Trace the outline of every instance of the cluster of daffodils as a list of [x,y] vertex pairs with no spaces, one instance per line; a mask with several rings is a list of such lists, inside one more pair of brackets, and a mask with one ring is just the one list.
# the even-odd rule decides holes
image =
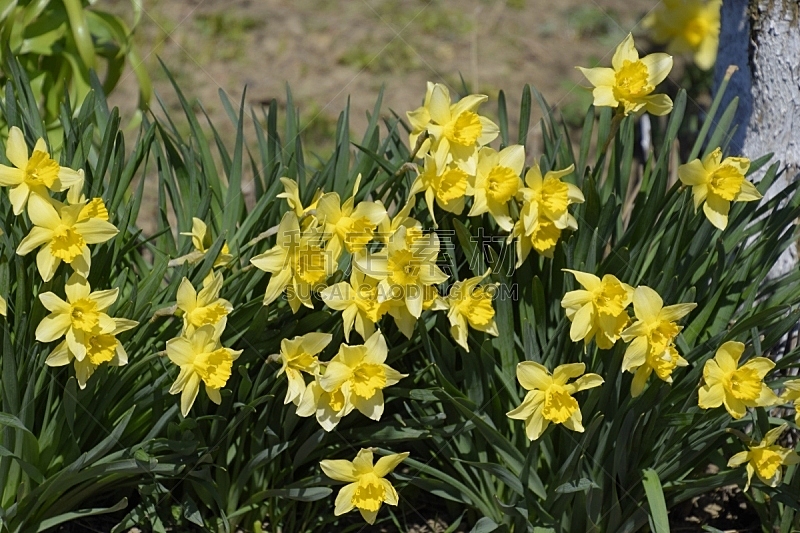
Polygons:
[[[671,384],[674,369],[689,364],[677,351],[674,340],[683,328],[676,323],[693,310],[697,304],[687,303],[664,306],[660,294],[646,286],[632,287],[607,273],[602,279],[590,273],[568,270],[584,288],[566,293],[561,303],[571,324],[570,335],[573,341],[596,342],[599,349],[610,350],[620,338],[628,344],[621,363],[622,370],[634,373],[630,388],[631,396],[636,397],[642,393],[651,374]],[[800,405],[800,379],[786,381],[784,394],[779,396],[763,382],[776,363],[764,357],[755,357],[739,365],[745,346],[741,342],[729,341],[720,346],[714,358],[707,360],[703,368],[703,377],[698,390],[698,405],[702,410],[724,406],[734,419],[742,419],[749,408],[774,406],[793,401],[796,410]],[[573,395],[580,391],[601,385],[604,379],[596,374],[585,374],[585,364],[575,363],[558,366],[552,374],[540,363],[524,362],[518,365],[517,378],[521,386],[528,391],[521,405],[507,414],[510,418],[524,420],[526,433],[530,440],[537,440],[550,424],[562,424],[569,430],[583,432],[581,409]],[[780,483],[782,474],[780,467],[798,463],[800,459],[796,453],[775,443],[787,426],[785,424],[768,432],[760,443],[744,439],[750,448],[730,458],[729,466],[734,467],[747,463],[747,490],[754,471],[765,484],[774,487]],[[626,310],[632,303],[633,317]],[[800,420],[800,414],[796,414],[796,422]]]
[[[105,362],[116,367],[127,364],[127,352],[115,336],[136,326],[134,321],[109,316],[107,311],[118,299],[118,289],[93,291],[88,281],[91,265],[91,253],[89,245],[107,242],[119,232],[108,220],[109,214],[101,197],[87,200],[83,193],[84,183],[83,171],[60,166],[50,155],[44,139],[38,139],[31,154],[19,127],[11,127],[5,153],[12,166],[0,165],[0,186],[7,187],[13,213],[19,217],[26,213],[31,223],[30,232],[18,243],[17,254],[24,256],[38,248],[36,259],[37,269],[43,281],[50,282],[63,261],[73,270],[64,287],[66,300],[50,291],[39,294],[40,301],[50,313],[38,324],[35,334],[37,341],[45,343],[61,341],[48,355],[45,363],[50,366],[63,366],[73,362],[78,385],[83,389],[96,369]],[[0,296],[0,314],[6,315],[6,302]],[[64,202],[50,195],[68,191]]]
[[[295,338],[282,340],[280,353],[272,357],[283,362],[277,375],[286,374],[288,386],[284,404],[294,403],[297,407],[296,414],[302,417],[315,416],[317,421],[325,431],[332,431],[343,417],[355,410],[372,420],[379,421],[384,411],[383,389],[399,382],[405,376],[385,363],[388,353],[388,347],[381,332],[377,331],[371,335],[363,345],[340,345],[338,352],[328,361],[319,361],[319,355],[333,339],[330,334],[312,332]],[[307,384],[304,373],[311,378]]]
[[[644,286],[634,288],[609,274],[601,278],[586,272],[568,270],[584,289],[568,292],[560,302],[571,322],[570,337],[575,342],[583,340],[587,345],[594,339],[599,348],[609,350],[620,338],[629,343],[622,362],[622,370],[634,373],[630,394],[635,397],[641,394],[653,371],[663,381],[672,382],[672,372],[678,366],[686,366],[687,362],[678,354],[674,341],[681,328],[676,322],[697,306],[693,303],[664,306],[661,297],[651,288]],[[528,392],[520,406],[508,413],[509,418],[525,420],[526,434],[530,440],[537,440],[550,424],[562,424],[570,430],[583,432],[581,410],[573,395],[579,391],[600,386],[605,381],[597,374],[585,374],[585,364],[573,363],[559,366],[550,374],[546,367],[534,362],[523,362],[517,366],[517,380]],[[633,303],[634,320],[628,315],[628,308]]]
[[[664,306],[662,298],[652,289],[647,286],[631,287],[608,273],[601,279],[593,274],[569,270],[584,289],[569,292],[563,297],[561,304],[571,322],[570,337],[575,342],[582,340],[587,344],[594,338],[600,349],[611,349],[620,338],[629,344],[625,352],[622,363],[622,370],[634,373],[630,391],[633,398],[640,395],[652,373],[665,382],[671,383],[674,368],[688,365],[675,348],[675,339],[682,328],[676,323],[696,307],[695,303],[688,303]],[[629,316],[628,307],[633,304],[633,319]]]
[[[450,278],[439,266],[441,243],[437,233],[424,231],[421,223],[410,215],[414,202],[409,202],[392,217],[379,200],[355,202],[360,178],[356,180],[352,196],[342,202],[338,194],[318,191],[309,207],[303,207],[297,182],[282,177],[285,192],[278,196],[285,198],[289,207],[277,228],[276,246],[250,259],[254,266],[271,274],[264,296],[263,305],[270,305],[284,293],[293,312],[303,307],[314,308],[313,297],[318,295],[330,309],[342,312],[344,338],[349,342],[353,329],[365,341],[371,338],[382,319],[388,315],[406,337],[411,338],[417,322],[425,311],[447,311],[454,338],[468,352],[468,327],[497,336],[492,303],[492,284],[479,285],[488,274],[456,282],[447,296],[441,295],[437,287]],[[341,265],[348,265],[349,280],[329,283]]]
[[[381,331],[374,331],[363,345],[340,345],[337,353],[328,361],[321,361],[319,357],[333,339],[331,334],[314,332],[281,341],[280,353],[270,357],[282,363],[277,376],[285,374],[288,384],[284,404],[296,404],[296,415],[303,417],[314,416],[324,430],[330,432],[336,427],[342,418],[355,410],[373,421],[379,421],[384,411],[383,389],[397,383],[406,376],[387,365],[388,348]],[[391,483],[384,478],[410,454],[406,453],[383,456],[373,466],[373,452],[363,448],[352,462],[344,460],[326,460],[321,462],[322,471],[331,479],[348,483],[337,495],[334,514],[338,516],[357,508],[368,523],[373,524],[382,503],[397,505],[398,495]]]
[[[170,394],[181,393],[180,404],[183,417],[187,416],[195,401],[202,383],[209,399],[216,404],[222,403],[220,391],[226,384],[232,373],[233,363],[242,351],[222,346],[220,339],[227,323],[227,317],[234,307],[229,301],[220,297],[224,280],[221,272],[212,270],[203,281],[202,288],[198,291],[187,278],[183,278],[178,288],[175,312],[183,318],[181,335],[166,342],[166,356],[181,369],[170,389]],[[190,262],[203,260],[212,239],[206,225],[201,219],[193,218],[192,232],[182,233],[191,237],[195,251],[184,259]],[[226,244],[213,264],[218,267],[224,266],[232,260]]]
[[[669,54],[657,53],[640,58],[630,33],[617,48],[612,58],[612,68],[600,67],[590,69],[578,67],[593,86],[594,105],[598,107],[610,107],[616,110],[617,121],[630,114],[638,115],[646,111],[657,116],[668,114],[672,109],[672,102],[668,96],[654,93],[657,85],[664,80],[671,70],[673,62]],[[762,194],[745,178],[751,162],[744,157],[730,157],[723,159],[721,149],[717,148],[702,159],[696,159],[680,166],[678,172],[682,185],[692,187],[695,211],[702,205],[704,214],[712,225],[721,230],[726,229],[731,202],[747,202],[762,199]],[[719,12],[720,0],[668,0],[650,18],[657,28],[673,27],[675,32],[685,32],[684,37],[700,55],[697,60],[699,64],[708,62],[709,49],[714,52],[709,64],[713,64],[719,27]],[[679,50],[684,51],[683,45],[676,44]]]
[[574,172],[574,167],[543,173],[537,164],[531,167],[522,179],[525,162],[525,148],[521,145],[512,145],[497,151],[487,145],[498,136],[498,127],[487,118],[477,114],[477,107],[489,98],[484,95],[469,95],[453,104],[447,88],[440,84],[429,83],[423,106],[407,114],[412,127],[409,142],[417,148],[416,155],[424,162],[408,194],[423,193],[432,220],[436,223],[436,207],[448,213],[461,215],[470,197],[471,205],[468,216],[489,215],[500,229],[509,233],[509,240],[515,239],[519,266],[533,249],[550,258],[563,229],[577,230],[577,221],[568,211],[568,205],[584,202],[584,196],[576,186],[561,180]]

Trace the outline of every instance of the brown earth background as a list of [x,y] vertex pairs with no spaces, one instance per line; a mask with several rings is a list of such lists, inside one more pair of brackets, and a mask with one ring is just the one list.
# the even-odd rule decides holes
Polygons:
[[[658,0],[447,0],[142,0],[142,16],[135,35],[136,44],[158,94],[170,112],[180,113],[180,105],[157,59],[161,57],[190,100],[197,98],[225,138],[233,140],[235,131],[220,102],[218,91],[222,90],[236,103],[247,86],[247,104],[257,106],[274,98],[285,107],[287,82],[301,113],[301,125],[307,149],[324,157],[331,149],[338,114],[351,99],[351,133],[359,136],[366,124],[365,112],[372,109],[381,87],[385,88],[383,112],[403,114],[421,104],[427,80],[447,84],[455,94],[462,86],[462,77],[471,91],[490,95],[481,112],[494,116],[498,91],[504,89],[513,121],[524,84],[531,83],[572,122],[579,125],[592,98],[575,66],[607,65],[615,47],[627,33],[642,34],[641,18],[659,4]],[[130,116],[137,102],[135,77],[128,71],[109,101]],[[131,0],[105,0],[96,7],[110,10],[132,21]],[[152,107],[157,114],[159,103],[153,98]],[[541,116],[534,110],[534,121]]]

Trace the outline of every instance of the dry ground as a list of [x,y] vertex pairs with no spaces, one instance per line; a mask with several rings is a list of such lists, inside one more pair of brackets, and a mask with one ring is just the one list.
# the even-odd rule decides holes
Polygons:
[[[491,115],[499,89],[506,91],[512,115],[525,82],[536,86],[550,103],[558,105],[571,120],[579,121],[588,104],[589,92],[580,89],[581,76],[574,66],[608,63],[617,43],[630,31],[641,31],[638,22],[659,0],[345,0],[144,0],[142,18],[135,37],[156,89],[170,109],[180,109],[168,82],[157,62],[158,56],[165,62],[190,98],[198,98],[223,134],[233,137],[233,130],[218,99],[220,88],[237,102],[246,85],[248,103],[256,106],[273,98],[285,105],[287,82],[301,111],[306,142],[323,154],[329,147],[338,115],[350,98],[353,133],[359,134],[366,123],[365,112],[372,109],[380,87],[385,87],[384,110],[402,113],[419,105],[428,80],[447,84],[456,92],[463,78],[472,91],[488,94],[493,100],[485,108]],[[130,113],[136,101],[134,76],[127,76],[110,101]],[[107,0],[97,5],[124,15],[131,13],[130,0]]]

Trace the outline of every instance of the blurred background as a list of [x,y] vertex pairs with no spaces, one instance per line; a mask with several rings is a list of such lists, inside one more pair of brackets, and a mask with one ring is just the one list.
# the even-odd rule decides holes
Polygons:
[[[372,109],[381,87],[385,87],[383,113],[402,115],[421,104],[427,81],[445,83],[457,94],[464,85],[491,98],[481,111],[494,116],[499,89],[505,90],[513,122],[523,85],[529,83],[541,91],[550,105],[557,106],[570,126],[579,127],[592,98],[576,66],[608,65],[615,47],[628,32],[643,34],[642,18],[662,3],[657,0],[505,0],[501,1],[473,0],[144,0],[134,40],[143,64],[153,81],[154,90],[168,108],[180,108],[177,98],[157,60],[161,57],[190,100],[198,99],[223,137],[233,137],[234,130],[217,96],[221,89],[236,103],[247,86],[247,103],[256,106],[274,99],[285,108],[287,82],[301,113],[301,126],[308,151],[324,157],[329,153],[338,115],[350,99],[352,131],[358,135],[366,124],[365,112]],[[137,106],[137,83],[129,65],[110,101],[130,116]],[[105,0],[101,7],[130,20],[131,0]],[[158,102],[154,99],[150,106],[157,112]],[[680,68],[671,75],[680,80]]]

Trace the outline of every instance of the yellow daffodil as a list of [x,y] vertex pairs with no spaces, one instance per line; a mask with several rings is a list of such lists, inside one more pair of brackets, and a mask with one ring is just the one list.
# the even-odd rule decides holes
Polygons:
[[220,329],[224,329],[224,324],[233,308],[232,304],[226,299],[218,298],[223,282],[223,276],[219,273],[214,273],[206,279],[202,288],[198,293],[187,278],[183,278],[177,292],[177,308],[183,313],[184,331],[188,336],[197,328],[206,325],[215,326],[222,321],[223,325]]
[[[314,380],[307,385],[297,405],[296,415],[300,417],[308,417],[313,415],[324,430],[330,432],[337,426],[342,417],[352,411],[352,406],[348,401],[348,391],[338,388],[330,392],[325,391],[320,385],[320,374],[317,374]],[[320,364],[319,371],[325,372],[324,364]]]
[[652,94],[656,87],[668,76],[673,64],[672,56],[662,53],[650,54],[640,59],[631,34],[628,35],[616,49],[612,59],[612,68],[603,67],[591,68],[577,67],[594,87],[593,92],[595,106],[618,108],[625,115],[631,113],[640,114],[645,111],[657,116],[665,115],[672,111],[672,100],[666,94]]
[[348,404],[372,420],[380,420],[384,409],[383,389],[396,383],[408,375],[402,374],[385,364],[388,350],[383,334],[378,330],[363,345],[353,346],[342,344],[337,354],[327,364],[326,368],[319,381],[323,390],[329,393],[343,389]]
[[522,201],[522,207],[520,211],[520,217],[526,229],[532,228],[541,215],[554,223],[559,230],[568,229],[577,230],[577,220],[567,211],[570,204],[585,202],[582,191],[575,185],[562,181],[562,178],[574,172],[574,164],[560,171],[548,171],[543,177],[538,164],[534,164],[527,172],[525,178],[525,186],[518,191],[518,196]]
[[[478,106],[489,99],[486,95],[467,95],[455,103],[451,103],[449,91],[445,85],[428,83],[423,106],[407,114],[412,129],[409,139],[409,144],[412,149],[416,147],[417,139],[426,130],[431,138],[424,142],[418,153],[421,156],[429,151],[434,152],[440,151],[451,154],[453,159],[474,166],[474,157],[477,149],[493,141],[499,134],[499,127],[488,119],[476,113]],[[467,169],[468,174],[475,171]]]
[[608,274],[604,275],[602,280],[593,274],[565,269],[566,272],[572,273],[584,289],[567,292],[561,302],[568,318],[572,323],[569,335],[574,343],[582,339],[587,345],[594,337],[599,348],[610,349],[619,338],[629,319],[626,309],[632,300],[634,289],[629,285],[622,282],[612,275]]
[[800,425],[800,379],[793,380],[790,380],[784,383],[786,389],[784,393],[780,398],[784,401],[793,401],[795,410],[795,423]]
[[302,375],[303,371],[313,377],[319,370],[318,354],[331,342],[332,334],[312,332],[292,339],[281,339],[280,358],[282,365],[276,376],[286,373],[288,386],[284,404],[294,403],[298,405],[307,385]]
[[498,152],[488,147],[481,148],[478,154],[478,162],[474,182],[466,193],[473,196],[473,204],[468,216],[476,216],[489,212],[500,227],[506,231],[513,231],[513,222],[509,214],[508,204],[510,200],[514,198],[522,187],[522,181],[520,177],[524,166],[525,158],[524,147],[520,145],[512,145]]
[[88,245],[106,242],[118,233],[117,227],[107,221],[108,215],[102,202],[93,201],[87,204],[67,205],[56,202],[51,202],[37,195],[31,195],[28,205],[29,216],[34,225],[30,232],[18,245],[17,254],[25,255],[40,246],[37,256],[37,267],[44,281],[49,281],[62,261],[70,264],[74,271],[88,276],[91,262],[91,256]]
[[490,274],[490,269],[483,276],[475,277],[455,282],[448,293],[446,300],[448,308],[448,317],[451,325],[450,332],[457,343],[469,353],[468,338],[468,325],[477,330],[497,337],[498,332],[495,320],[495,311],[492,305],[492,301],[496,284],[487,287],[478,285],[484,278]]
[[402,226],[408,230],[413,228],[413,231],[422,231],[422,226],[419,221],[410,216],[410,212],[415,203],[413,196],[405,205],[394,217],[386,216],[379,226],[376,235],[376,240],[384,244],[388,244],[393,239],[395,234]]
[[312,291],[321,289],[336,266],[322,246],[324,236],[314,223],[301,233],[298,217],[294,211],[289,211],[283,217],[278,229],[276,246],[266,252],[251,258],[250,262],[259,269],[272,273],[264,298],[264,305],[268,305],[277,299],[288,286],[287,297],[293,312],[297,312],[301,304],[313,309],[311,298]]
[[708,220],[716,227],[721,230],[726,229],[731,202],[742,202],[755,201],[762,198],[761,193],[745,177],[750,165],[750,160],[742,157],[729,157],[722,160],[722,150],[717,148],[702,160],[696,159],[678,168],[678,175],[683,184],[692,187],[695,211],[703,204],[703,210]]
[[[205,256],[206,253],[213,243],[213,239],[211,234],[208,230],[206,223],[197,217],[192,217],[192,228],[191,232],[181,232],[181,235],[190,236],[195,251],[189,259],[192,263],[201,261]],[[229,248],[227,242],[225,242],[213,265],[215,268],[224,266],[231,262],[233,257],[229,252]]]
[[369,338],[375,330],[375,324],[386,311],[386,306],[381,304],[378,300],[378,290],[377,281],[366,276],[354,267],[351,274],[350,282],[339,282],[321,291],[320,295],[324,302],[332,309],[342,311],[343,325],[345,339],[349,342],[349,335],[354,325],[356,330],[363,339]]
[[635,373],[631,385],[630,392],[632,397],[637,397],[642,393],[651,374],[655,372],[659,379],[668,383],[672,383],[672,372],[677,367],[683,367],[688,365],[687,361],[681,357],[674,345],[668,345],[665,350],[661,352],[657,352],[651,349],[646,352],[644,363],[638,366],[628,368],[623,365],[623,369]]
[[319,199],[316,209],[316,216],[328,241],[326,248],[331,254],[332,258],[339,258],[343,247],[351,253],[361,252],[372,239],[377,226],[386,218],[386,209],[378,202],[363,201],[354,206],[355,198],[358,189],[359,175],[352,195],[341,205],[339,194],[334,192],[325,194]]
[[714,358],[706,361],[703,371],[703,384],[699,391],[698,406],[703,409],[712,409],[724,404],[731,416],[737,419],[744,418],[747,407],[768,407],[780,403],[780,399],[763,381],[767,373],[775,366],[774,362],[764,357],[754,357],[741,366],[737,366],[744,350],[744,343],[730,341],[725,343],[718,349]]
[[300,197],[299,188],[297,182],[287,177],[283,177],[279,179],[284,186],[284,192],[277,195],[277,197],[286,199],[288,206],[297,216],[299,220],[316,209],[317,203],[323,193],[318,188],[309,206],[303,207]]
[[[380,314],[387,314],[392,317],[399,331],[405,335],[408,339],[412,338],[415,328],[417,320],[409,311],[405,301],[405,292],[395,286],[396,290],[384,300],[384,295],[379,293],[379,301],[381,301],[379,309]],[[444,299],[440,296],[436,287],[432,285],[423,286],[423,294],[422,311],[440,311],[448,309],[447,304]]]
[[[572,396],[580,391],[600,386],[604,382],[602,377],[596,374],[585,374],[585,363],[574,363],[557,366],[551,376],[546,367],[538,363],[527,361],[517,364],[517,379],[524,389],[529,390],[520,406],[509,412],[507,416],[512,419],[525,420],[526,436],[532,441],[538,439],[550,424],[562,424],[569,429],[578,432],[583,432],[582,416],[578,402]],[[578,378],[571,383],[567,382],[574,378]]]
[[678,366],[684,366],[688,364],[678,353],[673,344],[675,338],[682,328],[675,323],[696,308],[696,303],[679,304],[663,307],[663,301],[656,291],[646,286],[636,287],[633,296],[634,314],[638,320],[620,334],[623,340],[630,343],[624,355],[622,366],[623,371],[635,372],[630,394],[635,397],[641,394],[650,375],[654,370],[659,378],[668,383],[672,382],[671,373]]
[[233,362],[240,356],[242,350],[234,350],[221,346],[217,332],[213,326],[206,325],[197,328],[190,337],[183,336],[169,340],[166,344],[166,351],[169,358],[172,362],[180,367],[180,373],[170,389],[170,394],[181,393],[181,411],[184,417],[187,416],[197,396],[201,381],[205,386],[205,390],[209,398],[216,404],[221,404],[220,388],[224,387],[231,375]]
[[60,192],[76,184],[83,182],[83,170],[77,171],[61,166],[50,157],[44,139],[38,139],[30,156],[23,134],[18,127],[10,127],[6,148],[6,156],[14,167],[0,165],[0,186],[10,187],[9,196],[15,216],[21,214],[27,203],[30,195],[36,195],[48,201],[50,197],[48,191]]
[[355,265],[368,276],[379,280],[378,291],[379,303],[391,299],[401,299],[412,316],[416,319],[421,315],[425,298],[426,287],[444,282],[448,277],[436,264],[440,246],[436,233],[423,234],[403,225],[394,234],[388,245],[381,252],[361,254],[355,257]]
[[469,184],[470,176],[456,164],[448,163],[449,155],[441,151],[436,153],[436,156],[426,155],[424,161],[424,168],[414,181],[409,192],[409,197],[424,191],[426,203],[432,219],[436,225],[434,209],[434,203],[444,210],[456,214],[461,214],[464,208],[467,189]]
[[517,267],[521,265],[533,249],[546,257],[551,257],[563,229],[577,230],[577,221],[568,211],[568,206],[574,203],[584,203],[584,197],[580,189],[574,185],[560,180],[574,171],[574,164],[560,171],[548,171],[543,178],[537,163],[526,172],[525,183],[526,187],[522,187],[517,194],[517,198],[521,200],[520,219],[515,224],[509,240],[516,239]]
[[0,297],[0,316],[6,316],[7,312],[7,304],[5,299],[1,296]]
[[36,330],[36,339],[40,342],[51,342],[65,336],[67,345],[78,361],[82,361],[86,355],[84,340],[85,336],[111,333],[116,327],[116,322],[104,312],[115,302],[118,296],[118,289],[105,290],[92,292],[88,281],[79,274],[73,273],[65,285],[67,302],[51,292],[46,292],[39,295],[41,302],[51,313],[42,319]]
[[320,462],[321,469],[329,478],[347,483],[339,492],[336,497],[334,515],[339,516],[357,508],[367,523],[373,524],[383,503],[396,506],[398,502],[398,495],[392,484],[385,477],[389,474],[404,460],[409,456],[408,452],[380,457],[373,467],[373,452],[368,449],[361,449],[352,462],[345,460],[324,460]]
[[94,327],[92,331],[80,337],[80,350],[84,355],[80,360],[72,350],[67,340],[63,341],[50,353],[45,362],[49,366],[53,367],[64,366],[74,360],[74,367],[77,381],[80,388],[84,389],[88,381],[97,368],[103,363],[107,363],[112,366],[125,366],[128,362],[128,356],[121,342],[115,336],[136,326],[139,322],[118,318],[112,318],[114,325],[113,329],[103,332],[99,326]]
[[782,467],[800,463],[800,456],[794,451],[776,444],[775,443],[783,432],[787,429],[788,424],[784,424],[769,431],[760,443],[751,442],[749,446],[749,450],[740,452],[731,457],[728,463],[728,467],[737,467],[746,463],[747,481],[744,491],[748,490],[754,472],[764,484],[774,488],[782,482]]
[[709,70],[714,66],[718,47],[720,28],[720,11],[722,0],[663,0],[643,21],[644,27],[650,30],[651,39],[659,44],[666,44],[669,53],[680,54],[689,53],[693,55],[695,65],[704,70]]
[[561,229],[557,228],[553,222],[541,214],[533,220],[531,227],[526,229],[522,220],[519,220],[515,223],[511,233],[508,238],[508,242],[515,241],[516,263],[516,267],[520,267],[530,253],[533,248],[542,256],[552,258],[556,246],[561,236]]

